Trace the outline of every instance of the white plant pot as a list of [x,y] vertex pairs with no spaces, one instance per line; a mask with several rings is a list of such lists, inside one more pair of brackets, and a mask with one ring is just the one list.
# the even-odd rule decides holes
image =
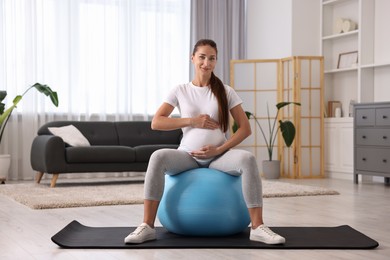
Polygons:
[[280,176],[280,162],[281,161],[277,160],[268,161],[270,160],[265,160],[262,162],[263,174],[266,180],[267,179],[278,179]]
[[8,177],[9,167],[10,169],[11,158],[10,154],[0,154],[0,179],[5,179]]

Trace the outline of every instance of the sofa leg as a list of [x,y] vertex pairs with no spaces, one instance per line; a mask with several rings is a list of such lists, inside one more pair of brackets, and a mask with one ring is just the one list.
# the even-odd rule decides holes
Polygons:
[[36,176],[35,180],[36,178],[36,183],[39,184],[40,183],[42,178],[44,174],[43,172],[38,172],[37,171]]
[[55,187],[57,179],[58,179],[59,175],[58,172],[57,174],[53,174],[53,176],[51,180],[51,184],[50,187],[53,188]]

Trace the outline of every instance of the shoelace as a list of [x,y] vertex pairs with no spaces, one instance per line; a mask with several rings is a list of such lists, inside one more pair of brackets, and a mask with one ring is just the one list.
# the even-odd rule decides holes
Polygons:
[[144,231],[147,227],[145,226],[140,226],[138,227],[137,228],[137,229],[130,234],[134,235],[138,235]]
[[261,227],[261,229],[269,235],[272,236],[276,236],[277,234],[272,231],[272,230],[267,227],[263,227],[265,226]]

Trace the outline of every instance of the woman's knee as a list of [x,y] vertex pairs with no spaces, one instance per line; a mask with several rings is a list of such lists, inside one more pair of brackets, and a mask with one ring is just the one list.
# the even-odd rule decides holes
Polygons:
[[162,149],[160,149],[153,152],[150,158],[150,161],[153,162],[158,162],[165,161],[170,158],[171,158],[173,152],[177,150],[172,149],[164,148]]
[[251,152],[244,150],[235,150],[236,152],[235,157],[240,159],[238,160],[244,165],[256,165],[256,158]]

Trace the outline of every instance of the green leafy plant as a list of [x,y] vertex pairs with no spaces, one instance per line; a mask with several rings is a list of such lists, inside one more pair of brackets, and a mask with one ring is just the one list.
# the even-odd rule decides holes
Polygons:
[[[288,105],[292,104],[300,106],[300,103],[294,102],[281,102],[276,104],[277,112],[272,122],[270,115],[268,107],[267,105],[268,126],[269,134],[268,140],[264,131],[256,117],[249,111],[245,111],[246,115],[248,119],[253,118],[261,131],[263,137],[266,144],[269,157],[269,161],[272,161],[273,149],[277,135],[278,130],[280,129],[284,141],[287,147],[291,146],[295,138],[296,129],[294,125],[291,121],[287,120],[283,121],[279,119],[279,125],[280,126],[276,127],[279,113],[280,109]],[[234,122],[233,127],[233,134],[238,130],[238,126],[236,122]]]
[[0,91],[0,144],[2,139],[4,130],[11,115],[14,109],[17,108],[18,103],[22,100],[23,96],[30,90],[35,88],[38,91],[42,93],[47,96],[49,96],[53,104],[54,104],[57,108],[59,103],[57,93],[51,90],[50,86],[39,84],[41,83],[35,83],[35,84],[29,87],[22,95],[18,95],[14,98],[11,106],[7,109],[5,109],[5,103],[3,103],[3,101],[7,95],[7,91]]

